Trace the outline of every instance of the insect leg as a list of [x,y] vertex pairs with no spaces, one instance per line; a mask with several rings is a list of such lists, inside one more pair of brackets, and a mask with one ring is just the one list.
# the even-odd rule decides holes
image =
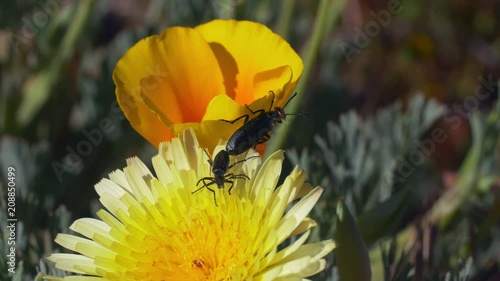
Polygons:
[[259,113],[259,114],[261,113],[266,111],[263,109],[261,109],[254,111],[247,105],[244,106],[254,115]]
[[216,200],[216,195],[215,191],[211,188],[208,186],[211,185],[215,182],[213,182],[206,186],[207,189],[213,193],[214,202],[216,206],[218,206]]
[[249,157],[245,159],[238,161],[232,164],[228,167],[228,170],[232,168],[234,166],[239,163],[241,163],[253,158],[260,158],[260,156],[253,156]]
[[231,195],[231,191],[234,185],[234,182],[226,179],[224,182],[229,183],[231,184],[230,188],[228,190],[229,195]]
[[199,188],[192,192],[192,194],[193,194],[207,186],[206,182],[204,181],[208,180],[212,180],[213,182],[213,178],[209,177],[203,177],[205,178],[201,178],[197,183],[197,187],[201,181],[202,183],[203,181],[203,185]]
[[257,143],[254,147],[254,148],[259,144],[261,144],[267,142],[270,138],[269,134],[265,133],[267,134],[262,135],[262,138],[258,140],[257,139]]
[[234,185],[234,182],[229,180],[230,179],[237,179],[250,180],[250,179],[247,175],[243,174],[241,174],[235,175],[234,173],[230,173],[225,175],[225,178],[224,182],[232,184],[231,185],[229,189],[228,188],[228,192],[231,196],[231,191]]
[[203,185],[203,186],[199,188],[192,192],[192,194],[196,193],[197,192],[205,187],[205,185]]
[[235,179],[239,179],[250,180],[250,179],[247,175],[243,174],[237,174],[239,175],[234,175],[233,178]]
[[243,118],[245,119],[243,123],[245,124],[248,120],[249,119],[249,115],[247,114],[245,114],[233,120],[218,119],[220,120],[218,121],[222,121],[233,124],[239,120]]

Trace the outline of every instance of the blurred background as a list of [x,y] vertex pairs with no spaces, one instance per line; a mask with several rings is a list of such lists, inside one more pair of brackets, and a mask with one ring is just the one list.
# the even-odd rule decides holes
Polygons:
[[[21,0],[0,2],[0,130],[1,206],[0,280],[33,280],[41,272],[62,276],[46,258],[52,252],[64,251],[52,241],[56,234],[69,232],[68,226],[77,218],[92,217],[101,206],[92,186],[110,172],[124,166],[126,157],[139,156],[144,162],[157,152],[133,130],[116,103],[111,74],[118,59],[139,40],[174,25],[195,26],[216,18],[231,18],[261,22],[285,38],[304,59],[305,69],[297,89],[299,96],[290,110],[311,113],[311,119],[291,117],[275,130],[270,148],[287,148],[286,174],[297,164],[309,173],[308,182],[325,187],[322,200],[311,216],[319,223],[311,240],[336,238],[336,199],[342,197],[357,223],[370,257],[372,280],[500,280],[500,155],[499,151],[500,105],[497,101],[500,72],[500,1],[324,0],[314,1],[212,0],[122,1]],[[16,275],[7,275],[7,195],[9,166],[15,168],[16,198]],[[339,280],[335,253],[327,258],[327,269],[313,280]]]

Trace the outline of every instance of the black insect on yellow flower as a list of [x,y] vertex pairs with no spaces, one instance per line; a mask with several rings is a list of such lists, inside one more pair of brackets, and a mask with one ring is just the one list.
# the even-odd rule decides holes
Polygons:
[[270,138],[270,134],[276,124],[286,120],[286,116],[295,115],[305,115],[309,117],[309,114],[305,113],[285,113],[284,110],[288,104],[297,94],[296,92],[286,103],[283,107],[277,106],[273,108],[275,96],[274,91],[269,91],[272,97],[270,106],[268,111],[261,109],[253,111],[250,107],[246,106],[246,108],[254,115],[258,115],[249,121],[249,114],[243,115],[231,121],[227,120],[220,120],[233,124],[239,120],[244,119],[243,125],[238,130],[237,129],[229,139],[226,146],[226,150],[229,155],[238,155],[243,153],[252,147],[255,147],[259,144],[267,142]]
[[251,179],[245,174],[241,174],[227,173],[231,168],[238,164],[250,159],[255,158],[259,158],[259,156],[252,156],[243,160],[237,161],[230,165],[230,158],[228,152],[224,150],[220,150],[217,154],[213,161],[210,156],[206,150],[204,151],[208,158],[208,162],[212,168],[213,177],[202,177],[197,183],[197,187],[202,181],[203,185],[191,193],[193,194],[202,189],[205,188],[213,193],[214,202],[217,207],[216,196],[215,191],[209,186],[216,184],[218,188],[223,189],[226,182],[230,184],[228,191],[229,195],[234,185],[234,180],[239,179],[247,180]]

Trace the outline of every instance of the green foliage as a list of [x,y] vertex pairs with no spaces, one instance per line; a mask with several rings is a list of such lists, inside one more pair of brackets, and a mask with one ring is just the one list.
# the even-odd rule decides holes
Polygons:
[[[387,234],[388,227],[398,219],[405,212],[401,209],[407,207],[409,195],[412,191],[398,184],[395,180],[395,176],[404,179],[397,175],[398,168],[406,163],[404,156],[418,148],[419,138],[444,111],[443,107],[432,101],[424,101],[423,96],[416,96],[410,102],[405,112],[399,103],[381,110],[372,117],[364,120],[357,114],[352,111],[341,116],[338,125],[331,123],[327,124],[326,140],[318,136],[314,137],[318,148],[310,158],[308,150],[303,151],[299,162],[297,153],[292,151],[288,155],[293,163],[302,167],[310,174],[312,179],[322,179],[314,183],[328,186],[325,192],[329,208],[333,209],[336,196],[342,196],[354,214],[360,214],[366,211],[364,215],[366,221],[378,226]],[[367,231],[374,231],[373,227],[367,225]],[[387,220],[386,224],[381,225],[382,220]],[[373,243],[379,237],[370,239]],[[312,163],[319,166],[311,167]],[[419,167],[411,166],[413,170]],[[332,235],[330,230],[327,235]],[[366,227],[362,223],[360,227]]]
[[[481,253],[481,258],[476,257],[475,262],[485,266],[496,258],[492,256],[498,237],[498,227],[491,222],[498,219],[498,197],[489,197],[491,186],[499,180],[498,157],[499,141],[498,118],[500,101],[496,104],[489,115],[475,113],[471,115],[472,137],[473,143],[457,176],[453,188],[447,189],[435,201],[431,209],[421,205],[431,191],[427,186],[439,184],[434,177],[421,178],[432,166],[432,153],[425,153],[431,146],[422,146],[438,140],[432,134],[441,127],[431,127],[434,121],[445,113],[445,108],[433,101],[424,101],[423,97],[417,96],[408,102],[405,111],[400,103],[380,110],[374,116],[363,119],[353,111],[340,116],[338,125],[329,122],[325,138],[315,136],[316,147],[310,147],[299,152],[294,150],[287,154],[293,163],[306,169],[312,182],[325,187],[323,207],[318,209],[315,217],[319,222],[321,231],[317,235],[324,237],[335,237],[334,231],[340,227],[332,222],[330,215],[338,197],[346,198],[346,202],[357,218],[357,223],[365,241],[374,253],[379,243],[387,244],[391,237],[400,237],[393,242],[390,252],[382,251],[382,260],[372,259],[372,268],[382,267],[387,280],[465,280],[472,275],[470,258],[466,264],[456,262],[468,258],[472,252]],[[405,251],[396,263],[394,250],[396,246],[406,247],[420,241],[424,228],[437,238],[425,248],[433,255],[416,269],[414,263],[414,257],[410,258]],[[456,265],[456,270],[444,275],[439,267]],[[411,161],[415,150],[424,155],[425,161]],[[468,228],[477,229],[472,236],[467,236]],[[475,245],[471,253],[468,243]],[[375,280],[381,277],[376,269]]]
[[383,262],[384,276],[384,281],[403,281],[419,279],[434,281],[464,281],[469,280],[473,273],[473,265],[472,258],[468,258],[465,263],[463,262],[459,263],[457,267],[444,274],[440,274],[440,272],[434,268],[430,273],[425,274],[425,277],[415,275],[419,274],[420,275],[422,271],[418,269],[410,263],[410,258],[406,253],[402,252],[398,259],[396,256],[397,247],[395,241],[391,241],[389,248],[386,251],[383,247],[381,250],[381,254]]
[[[391,21],[361,46],[356,44],[356,28],[365,32],[366,23],[375,22],[373,16],[387,10],[387,1],[362,1],[343,10],[346,1],[278,1],[244,0],[135,1],[133,8],[117,7],[109,1],[1,1],[0,8],[0,183],[0,252],[8,253],[6,172],[9,166],[16,169],[16,274],[7,276],[7,255],[0,255],[0,280],[41,280],[41,272],[64,277],[45,257],[62,249],[52,241],[57,233],[69,232],[69,225],[77,218],[94,216],[100,206],[93,185],[113,170],[124,166],[126,157],[149,158],[156,151],[134,131],[116,106],[111,76],[116,62],[124,52],[139,40],[173,25],[194,26],[215,18],[234,18],[262,22],[286,38],[304,59],[305,69],[297,89],[300,98],[288,110],[311,113],[311,119],[289,118],[287,130],[278,125],[272,137],[274,147],[298,146],[286,151],[289,159],[309,173],[308,181],[325,189],[321,201],[311,216],[320,224],[313,230],[312,239],[338,238],[336,218],[338,197],[343,198],[369,251],[372,280],[398,281],[405,280],[475,281],[492,280],[499,274],[498,246],[500,241],[499,141],[500,103],[493,104],[498,86],[483,83],[479,76],[494,84],[496,78],[479,70],[495,68],[494,51],[498,41],[495,26],[495,7],[475,2],[401,1],[401,14],[391,14]],[[334,254],[327,257],[327,268],[313,280],[339,280]],[[456,106],[467,105],[465,101],[478,103],[462,117]],[[352,44],[354,52],[349,56],[339,47],[343,44]],[[100,124],[109,119],[113,129],[105,132]],[[413,92],[424,89],[426,97],[437,97],[443,104]],[[449,158],[453,165],[444,166],[439,162]],[[89,151],[82,150],[82,143],[90,143]],[[489,92],[477,92],[478,83]]]
[[336,261],[339,277],[340,275],[341,280],[348,281],[371,280],[371,271],[369,258],[367,248],[355,220],[350,213],[343,200],[338,200],[336,216],[337,217],[335,234],[337,246],[336,251]]

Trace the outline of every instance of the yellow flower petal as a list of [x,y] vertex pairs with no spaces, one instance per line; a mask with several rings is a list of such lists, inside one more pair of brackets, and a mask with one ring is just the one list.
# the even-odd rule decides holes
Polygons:
[[315,221],[310,218],[306,217],[300,223],[295,229],[295,230],[290,233],[289,236],[294,236],[305,232],[316,226],[317,224]]
[[307,195],[291,208],[283,218],[278,226],[278,231],[281,235],[281,240],[278,242],[282,242],[285,238],[289,236],[292,231],[295,230],[300,223],[306,216],[314,206],[314,205],[318,200],[323,190],[319,187],[317,187]]
[[[262,72],[268,72],[286,66],[291,68],[292,76],[289,87],[285,90],[291,91],[297,82],[301,74],[303,67],[302,61],[286,41],[263,25],[258,23],[246,21],[224,20],[215,20],[208,23],[201,25],[196,28],[210,44],[218,60],[219,60],[228,92],[227,94],[240,104],[249,104],[261,97],[266,95],[268,91],[282,87],[286,84],[277,85],[262,92],[256,92],[254,88],[254,81],[257,80],[263,81]],[[277,104],[282,105],[280,99]]]
[[174,27],[165,30],[155,42],[154,49],[158,50],[158,60],[163,63],[165,71],[157,75],[153,74],[141,80],[141,88],[145,97],[161,112],[156,112],[163,114],[169,122],[167,126],[177,123],[197,122],[202,119],[208,104],[214,96],[225,93],[222,77],[217,61],[208,44],[198,31],[190,28]]
[[134,129],[150,142],[155,145],[165,139],[170,139],[173,135],[168,129],[148,107],[143,102],[141,96],[141,79],[153,73],[161,73],[164,69],[158,57],[157,52],[153,51],[149,46],[153,44],[152,41],[156,41],[157,37],[149,37],[139,42],[132,48],[118,61],[113,74],[113,80],[116,86],[116,94],[117,100],[122,110]]
[[[48,259],[56,264],[59,269],[74,272],[80,274],[91,274],[95,273],[95,267],[93,264],[93,259],[85,256],[73,254],[52,254]],[[85,268],[88,270],[80,270],[77,268]]]
[[[173,27],[167,29],[158,36],[152,36],[140,41],[123,56],[118,63],[113,74],[113,78],[117,86],[117,98],[125,114],[135,129],[156,146],[163,140],[169,140],[172,136],[167,128],[174,123],[196,122],[201,120],[211,99],[216,95],[225,93],[221,72],[218,67],[218,63],[208,44],[198,32],[190,28]],[[163,124],[159,121],[158,114],[162,117]]]
[[[244,105],[246,104],[254,110],[268,110],[286,103],[301,74],[303,67],[302,61],[286,41],[263,25],[256,22],[227,20],[215,20],[192,29],[179,27],[167,28],[162,34],[144,39],[131,48],[118,62],[113,75],[116,86],[117,99],[131,125],[143,136],[157,147],[162,140],[167,140],[191,127],[197,134],[202,145],[212,151],[219,139],[228,139],[243,123],[232,124],[216,121],[220,119],[232,120],[247,113],[253,117]],[[262,155],[266,145],[259,145],[257,149]],[[270,90],[275,93],[275,100],[271,102]]]
[[228,139],[236,129],[235,125],[225,122],[213,120],[209,120],[207,121],[203,121],[199,123],[184,123],[176,124],[172,125],[172,131],[181,131],[188,129],[192,129],[198,137],[200,143],[202,143],[204,148],[206,148],[210,151],[213,151],[220,139]]
[[273,255],[268,255],[264,261],[263,259],[263,265],[268,266],[272,265],[279,262],[283,259],[296,251],[299,247],[303,245],[309,236],[310,232],[308,231],[293,243],[284,249],[277,253]]

